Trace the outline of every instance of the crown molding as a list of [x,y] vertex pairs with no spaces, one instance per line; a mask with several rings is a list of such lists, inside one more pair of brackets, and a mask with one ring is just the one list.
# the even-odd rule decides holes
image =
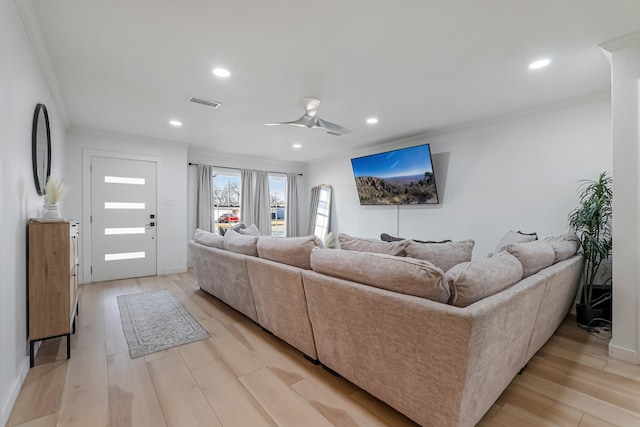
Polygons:
[[635,33],[631,34],[606,42],[600,44],[599,47],[605,51],[610,53],[614,53],[632,47],[636,47],[640,46],[640,31]]
[[59,115],[65,127],[69,126],[68,116],[61,90],[43,37],[35,9],[32,0],[14,0],[17,7],[26,31],[43,73]]

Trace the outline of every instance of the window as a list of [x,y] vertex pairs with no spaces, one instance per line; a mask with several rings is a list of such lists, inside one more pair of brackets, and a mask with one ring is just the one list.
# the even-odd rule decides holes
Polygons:
[[240,193],[241,189],[240,182],[240,176],[231,174],[215,174],[212,176],[213,208],[214,231],[218,231],[219,228],[226,228],[233,225],[238,222],[240,217]]
[[286,188],[287,180],[286,176],[271,176],[270,174],[269,179],[270,202],[271,222],[271,232],[272,236],[278,236],[282,237],[286,236]]

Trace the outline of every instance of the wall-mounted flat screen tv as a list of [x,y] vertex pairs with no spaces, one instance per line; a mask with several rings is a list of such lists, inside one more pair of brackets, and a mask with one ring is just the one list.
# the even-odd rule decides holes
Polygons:
[[361,205],[439,204],[429,144],[415,146],[351,159],[358,194]]

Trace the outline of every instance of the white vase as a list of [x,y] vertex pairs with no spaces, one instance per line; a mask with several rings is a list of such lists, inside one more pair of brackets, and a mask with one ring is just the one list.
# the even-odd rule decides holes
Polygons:
[[52,219],[59,218],[60,216],[59,210],[57,204],[45,204],[44,207],[44,212],[43,217],[45,218]]

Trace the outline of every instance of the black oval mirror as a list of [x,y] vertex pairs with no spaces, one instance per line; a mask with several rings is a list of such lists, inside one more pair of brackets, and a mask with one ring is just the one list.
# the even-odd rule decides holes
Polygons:
[[46,183],[50,175],[51,161],[51,139],[48,113],[45,104],[37,104],[33,118],[32,133],[32,160],[34,180],[37,191],[39,195],[44,195],[44,191]]

